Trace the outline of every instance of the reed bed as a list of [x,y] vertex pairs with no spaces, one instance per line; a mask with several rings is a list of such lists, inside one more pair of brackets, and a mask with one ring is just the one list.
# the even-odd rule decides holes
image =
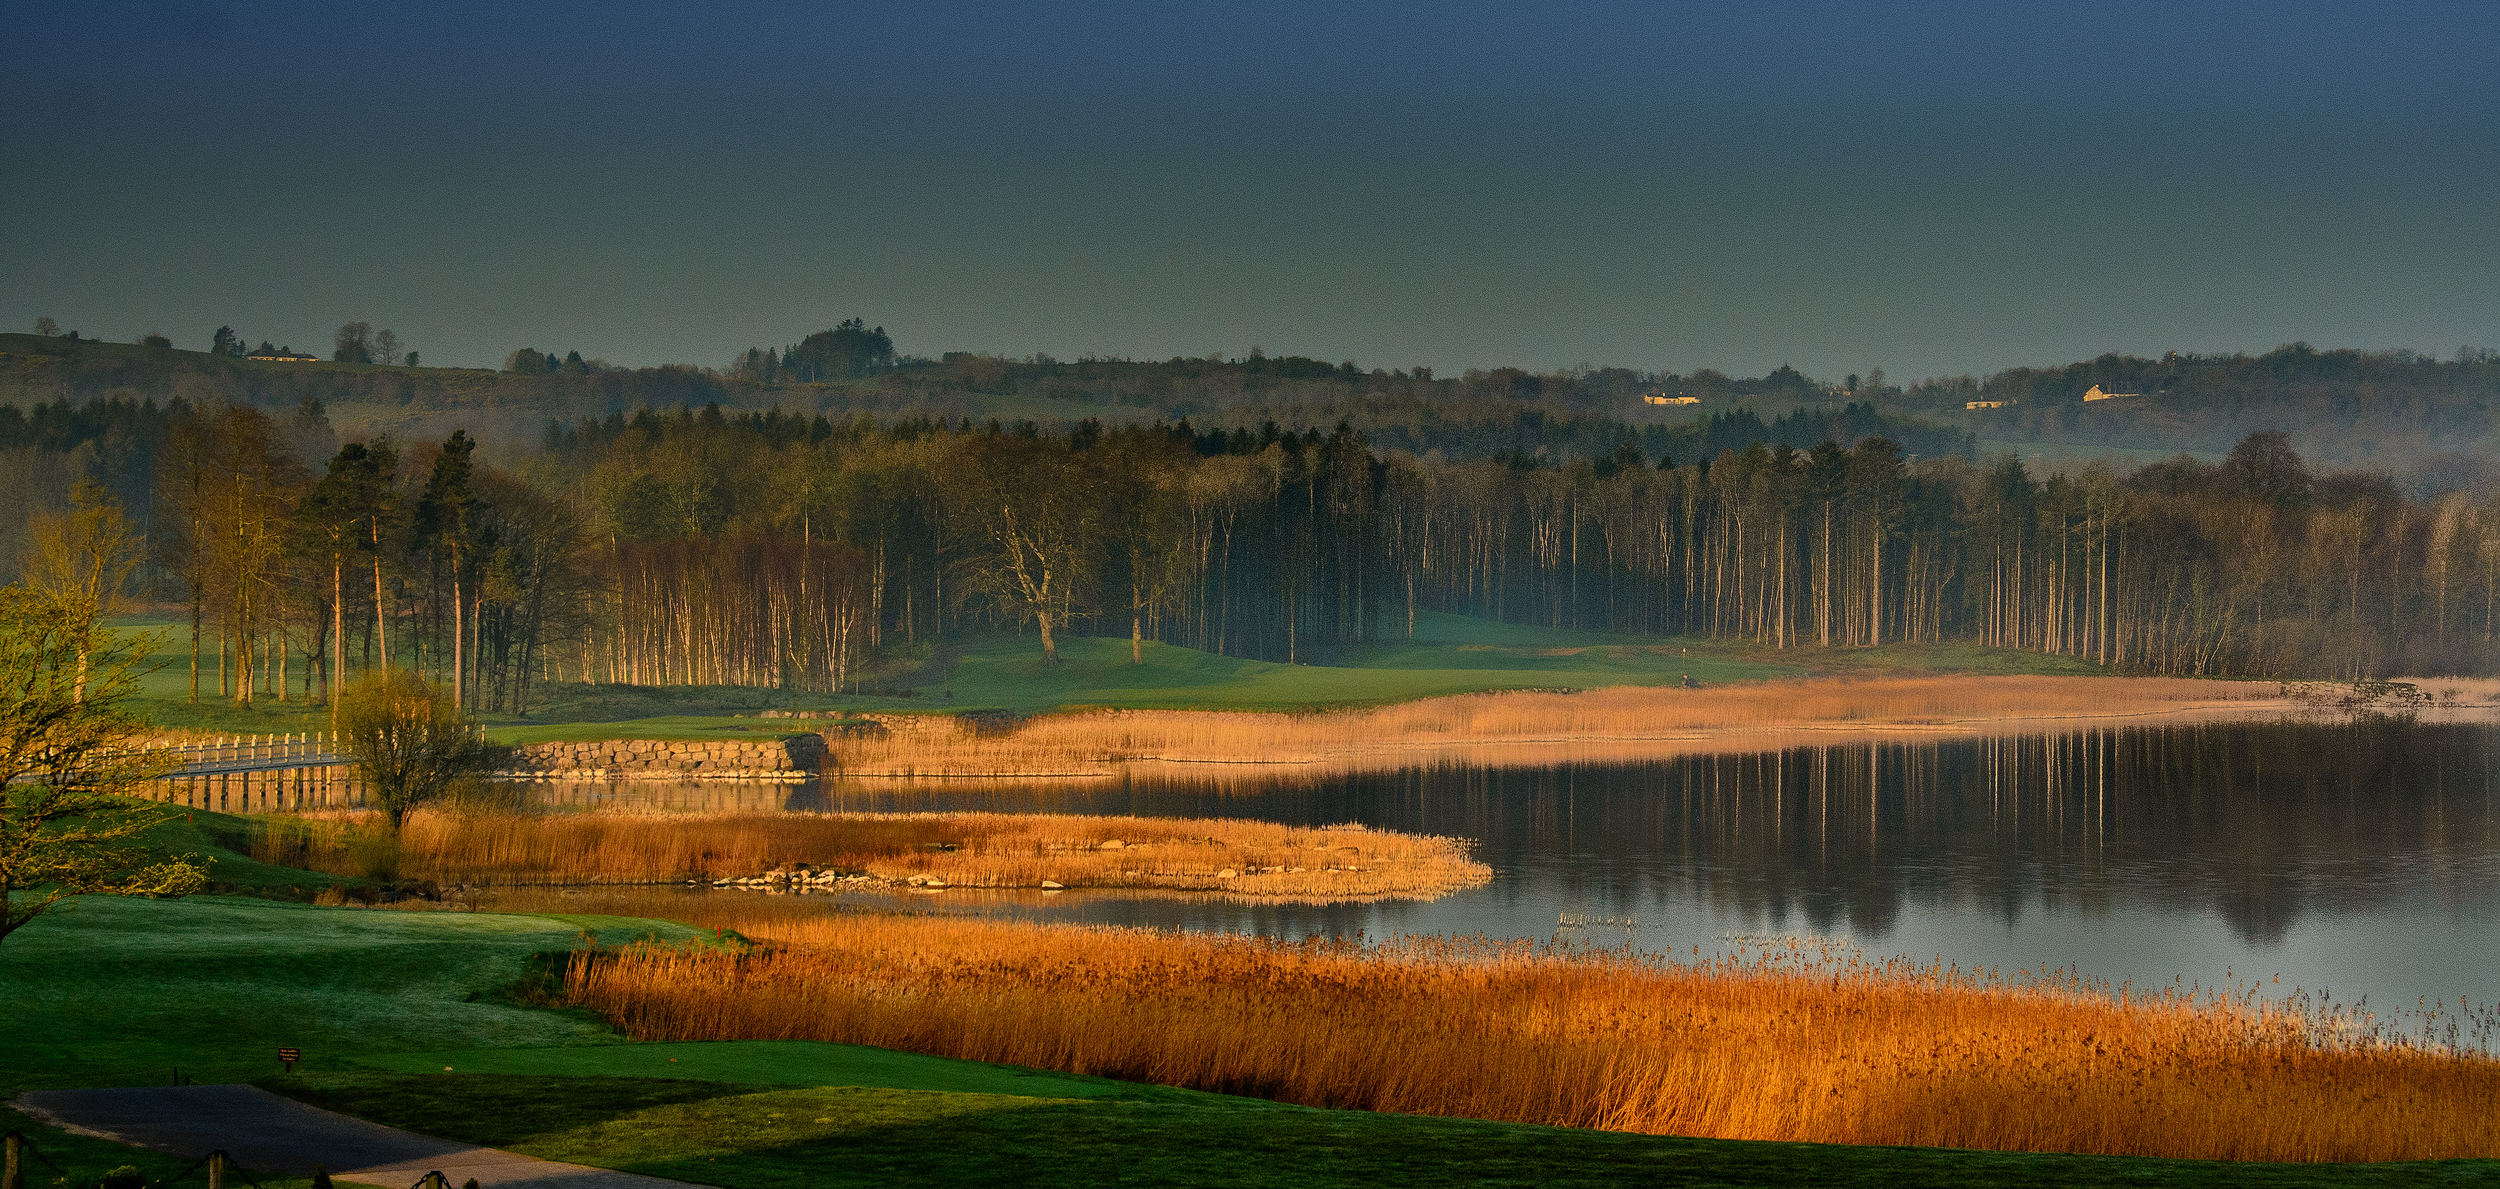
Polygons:
[[784,911],[708,897],[697,924],[737,928],[767,944],[743,953],[641,945],[574,956],[561,998],[600,1011],[642,1040],[812,1038],[1258,1096],[1311,1105],[1706,1137],[2275,1161],[2371,1161],[2500,1155],[2500,1063],[2382,1041],[2247,999],[2115,996],[2062,979],[2003,979],[1857,958],[1794,943],[1716,962],[1682,964],[1611,951],[1414,938],[1384,947],[931,917]]
[[1510,692],[1443,697],[1376,708],[1301,714],[1210,711],[1079,711],[1036,718],[1006,736],[933,728],[940,719],[879,738],[837,737],[828,740],[842,775],[853,777],[1106,776],[1139,761],[1238,768],[1246,775],[1280,764],[1344,771],[1440,762],[1543,764],[1572,759],[1635,759],[1703,751],[1754,750],[1829,739],[1831,732],[1881,736],[2038,730],[2047,722],[2116,718],[2253,717],[2288,707],[2275,683],[2149,678],[2059,677],[1917,677],[1913,678],[1781,680],[1701,689],[1619,687],[1578,693]]
[[[395,857],[400,876],[444,882],[493,885],[681,882],[750,876],[804,866],[856,874],[898,885],[917,879],[962,888],[1084,888],[1216,892],[1243,897],[1325,901],[1390,897],[1430,898],[1489,881],[1491,868],[1471,858],[1465,840],[1370,829],[1356,824],[1309,829],[1259,821],[980,813],[932,814],[599,813],[419,812],[399,835]],[[278,825],[255,836],[254,858],[361,874],[373,863],[357,849],[364,836],[346,821]]]

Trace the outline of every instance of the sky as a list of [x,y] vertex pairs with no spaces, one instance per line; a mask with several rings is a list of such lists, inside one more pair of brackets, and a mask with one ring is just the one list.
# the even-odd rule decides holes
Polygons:
[[157,331],[196,349],[223,323],[247,338],[323,348],[343,321],[392,328],[431,365],[492,366],[523,345],[627,364],[723,364],[746,346],[782,346],[853,315],[888,329],[900,351],[1123,356],[1298,354],[1386,368],[1603,365],[1758,374],[1785,362],[1824,379],[1882,368],[1896,381],[2127,353],[2262,351],[2285,342],[2447,352],[2500,339],[2500,5],[2481,3],[1963,3],[1223,4],[125,4],[13,5],[0,51],[0,330],[29,330],[38,316],[107,340]]

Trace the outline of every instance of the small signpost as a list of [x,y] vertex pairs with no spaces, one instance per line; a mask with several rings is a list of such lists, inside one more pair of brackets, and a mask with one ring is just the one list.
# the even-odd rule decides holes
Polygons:
[[294,1066],[301,1058],[299,1049],[290,1047],[283,1047],[278,1050],[278,1057],[285,1067],[285,1071],[291,1074]]

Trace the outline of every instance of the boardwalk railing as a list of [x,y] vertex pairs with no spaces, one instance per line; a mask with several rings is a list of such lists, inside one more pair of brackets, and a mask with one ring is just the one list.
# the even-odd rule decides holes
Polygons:
[[239,736],[159,748],[174,757],[181,763],[174,776],[179,777],[301,768],[316,768],[354,763],[353,759],[337,750],[334,735],[314,733],[264,736]]
[[364,808],[363,784],[356,778],[353,759],[337,749],[335,735],[310,733],[260,736],[233,736],[160,747],[181,766],[142,793],[155,799],[192,808],[239,813],[275,812],[316,808]]

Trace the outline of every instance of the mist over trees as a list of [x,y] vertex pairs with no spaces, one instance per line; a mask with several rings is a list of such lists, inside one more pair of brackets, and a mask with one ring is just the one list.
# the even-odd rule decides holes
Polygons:
[[[2250,432],[2285,430],[2306,459],[2391,473],[2413,495],[2500,482],[2500,353],[2471,347],[2440,357],[2408,351],[2319,350],[2295,343],[2261,355],[2106,356],[2072,364],[1898,383],[1876,369],[1837,380],[1814,379],[1784,364],[1759,377],[1582,366],[1541,373],[1505,366],[1442,376],[1429,366],[1387,368],[1263,353],[1145,361],[1091,356],[1073,360],[948,352],[935,359],[901,353],[885,330],[852,318],[784,348],[751,348],[721,367],[618,367],[576,352],[518,348],[495,370],[256,362],[213,352],[149,351],[73,338],[0,335],[0,403],[81,405],[93,400],[219,400],[281,413],[312,397],[355,433],[438,441],[456,428],[490,442],[529,440],[550,416],[568,422],[653,407],[779,408],[833,417],[1033,420],[1057,433],[1089,417],[1110,425],[1187,419],[1199,427],[1330,426],[1343,420],[1378,448],[1460,460],[1516,451],[1549,462],[1606,456],[1629,430],[1647,451],[1689,460],[1755,439],[1805,448],[1828,436],[1847,444],[1869,434],[1891,438],[1916,457],[2046,449],[2063,457],[2125,449],[2141,458],[2186,449],[2213,460]],[[1782,425],[1804,413],[1821,420],[1854,407],[1846,427]],[[2084,402],[2093,385],[2124,399]],[[1693,406],[1650,404],[1647,398],[1696,400]],[[375,330],[364,356],[383,347]]]

